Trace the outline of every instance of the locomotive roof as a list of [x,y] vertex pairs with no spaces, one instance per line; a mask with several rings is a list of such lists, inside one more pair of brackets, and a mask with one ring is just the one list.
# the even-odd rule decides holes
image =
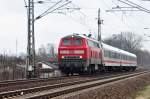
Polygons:
[[[118,52],[122,54],[134,57],[136,57],[136,55],[131,53],[118,48],[108,45],[104,43],[102,43],[103,48],[117,52]],[[84,38],[97,42],[98,43],[100,42],[95,39],[91,38],[90,38],[87,36],[79,34],[72,34],[64,37],[64,38],[71,37],[75,37]]]
[[96,39],[92,38],[89,37],[84,35],[78,34],[70,34],[72,35],[68,35],[62,38],[76,37],[81,38],[85,38],[93,41],[98,42]]

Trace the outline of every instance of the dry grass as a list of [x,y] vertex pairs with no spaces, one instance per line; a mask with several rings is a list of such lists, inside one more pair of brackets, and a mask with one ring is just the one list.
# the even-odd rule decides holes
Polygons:
[[148,86],[146,86],[142,91],[138,92],[135,98],[136,99],[150,99],[150,85]]

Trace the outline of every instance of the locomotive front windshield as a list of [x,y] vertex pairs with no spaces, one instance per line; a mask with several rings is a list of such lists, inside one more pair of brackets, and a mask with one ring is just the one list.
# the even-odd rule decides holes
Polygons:
[[63,41],[63,45],[67,46],[70,45],[71,45],[71,40],[69,39],[64,39]]
[[67,46],[72,46],[70,45],[75,46],[73,45],[77,46],[81,46],[83,44],[82,39],[76,38],[72,38],[74,39],[63,39],[62,44],[62,45]]

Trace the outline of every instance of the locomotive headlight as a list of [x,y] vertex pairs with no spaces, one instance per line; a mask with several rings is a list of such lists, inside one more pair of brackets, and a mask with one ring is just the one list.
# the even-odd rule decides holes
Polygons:
[[60,54],[69,54],[69,50],[60,50]]
[[84,54],[84,50],[74,50],[74,54]]
[[84,57],[80,56],[81,59]]
[[65,56],[62,56],[62,60],[64,57]]

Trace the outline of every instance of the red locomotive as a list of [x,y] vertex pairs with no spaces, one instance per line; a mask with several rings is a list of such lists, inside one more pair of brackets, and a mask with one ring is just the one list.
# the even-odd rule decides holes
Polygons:
[[58,50],[58,57],[59,67],[61,71],[67,74],[79,73],[80,74],[87,72],[88,73],[93,73],[97,71],[101,72],[102,71],[107,71],[126,70],[135,70],[137,66],[136,57],[137,56],[133,54],[111,46],[103,43],[100,44],[99,41],[95,40],[84,35],[74,34],[63,37],[62,39],[61,39]]

